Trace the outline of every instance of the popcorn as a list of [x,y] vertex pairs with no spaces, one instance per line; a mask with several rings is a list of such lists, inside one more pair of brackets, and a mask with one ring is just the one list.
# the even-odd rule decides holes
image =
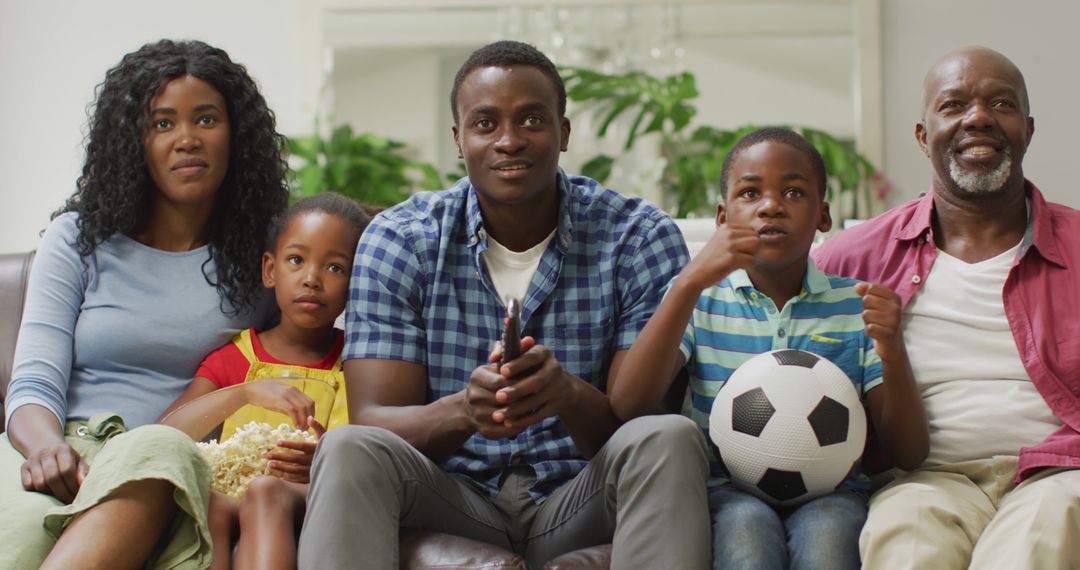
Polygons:
[[238,499],[245,493],[252,480],[261,475],[266,475],[272,473],[265,455],[273,450],[294,451],[278,447],[277,442],[281,440],[316,442],[316,437],[309,432],[297,430],[284,423],[273,429],[269,424],[252,421],[236,430],[232,437],[222,443],[214,439],[207,443],[198,442],[197,445],[211,467],[213,479],[213,489]]

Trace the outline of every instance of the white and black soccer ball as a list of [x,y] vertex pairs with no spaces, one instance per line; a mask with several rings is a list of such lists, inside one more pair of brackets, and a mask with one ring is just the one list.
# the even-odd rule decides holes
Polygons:
[[825,358],[801,350],[783,349],[757,355],[738,367],[715,397],[710,416],[710,437],[716,445],[734,484],[775,505],[794,505],[833,491],[844,480],[863,451],[866,435],[866,416],[854,384],[841,369]]

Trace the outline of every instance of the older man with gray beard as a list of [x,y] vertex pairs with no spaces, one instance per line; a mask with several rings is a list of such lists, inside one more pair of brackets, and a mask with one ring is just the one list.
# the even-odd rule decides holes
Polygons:
[[1080,261],[1080,212],[1048,201],[1022,173],[1022,161],[1035,129],[1023,76],[1011,61],[991,49],[970,47],[946,55],[925,76],[923,117],[916,123],[915,136],[934,168],[930,193],[830,239],[812,254],[821,270],[886,285],[902,296],[904,338],[930,423],[930,452],[924,464],[912,472],[901,473],[873,496],[859,548],[867,568],[1071,568],[1080,566],[1080,541],[1067,539],[1080,535],[1080,403]]
[[1000,152],[1001,156],[998,166],[989,171],[969,170],[961,164],[959,157],[963,152],[959,147],[959,143],[954,139],[950,145],[949,154],[949,175],[958,187],[972,194],[983,194],[997,192],[1004,188],[1012,169],[1012,153],[1008,146],[1002,145]]

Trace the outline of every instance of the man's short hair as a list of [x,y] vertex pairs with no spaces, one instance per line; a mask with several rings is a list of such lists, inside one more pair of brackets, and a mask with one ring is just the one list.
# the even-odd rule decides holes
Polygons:
[[558,96],[558,112],[560,117],[565,115],[566,103],[566,95],[565,84],[554,63],[538,49],[526,43],[509,40],[500,40],[487,45],[473,52],[457,72],[450,95],[450,103],[455,124],[458,124],[459,116],[457,106],[457,97],[462,83],[470,73],[478,69],[488,67],[506,67],[520,65],[534,67],[546,75],[555,88]]
[[745,150],[759,143],[766,142],[776,142],[786,144],[805,156],[809,161],[814,172],[821,200],[825,200],[827,189],[827,178],[826,169],[823,158],[819,151],[802,136],[793,130],[782,127],[767,127],[752,132],[744,136],[734,145],[724,158],[721,171],[721,197],[726,200],[731,166],[735,159]]

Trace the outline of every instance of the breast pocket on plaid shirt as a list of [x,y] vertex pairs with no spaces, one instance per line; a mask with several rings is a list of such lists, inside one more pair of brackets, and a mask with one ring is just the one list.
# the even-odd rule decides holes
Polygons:
[[563,326],[556,326],[546,331],[544,344],[551,350],[566,370],[596,385],[596,377],[603,369],[611,355],[609,354],[614,332],[610,318],[599,323],[589,324],[570,324]]

